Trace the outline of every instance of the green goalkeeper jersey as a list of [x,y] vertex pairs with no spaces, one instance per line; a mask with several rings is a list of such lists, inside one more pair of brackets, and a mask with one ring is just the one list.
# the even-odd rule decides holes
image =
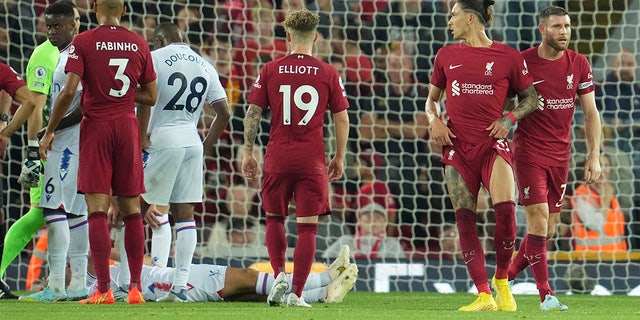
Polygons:
[[[50,96],[52,88],[52,82],[53,74],[57,64],[60,53],[58,48],[52,44],[49,40],[47,40],[36,47],[29,59],[26,71],[26,82],[29,90]],[[43,114],[43,127],[47,125],[50,114],[50,103],[48,100],[44,107]]]

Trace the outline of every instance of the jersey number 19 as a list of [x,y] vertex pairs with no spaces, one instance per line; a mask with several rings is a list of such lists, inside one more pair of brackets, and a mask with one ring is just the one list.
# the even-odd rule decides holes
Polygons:
[[[279,91],[283,96],[283,119],[284,125],[291,125],[291,109],[292,99],[293,97],[293,103],[295,107],[306,112],[303,118],[298,123],[298,125],[307,125],[310,120],[311,120],[317,109],[319,101],[319,95],[317,90],[313,86],[307,85],[303,85],[296,89],[292,96],[291,89],[291,85],[280,85]],[[302,98],[304,94],[308,94],[310,98],[308,102],[304,102]]]

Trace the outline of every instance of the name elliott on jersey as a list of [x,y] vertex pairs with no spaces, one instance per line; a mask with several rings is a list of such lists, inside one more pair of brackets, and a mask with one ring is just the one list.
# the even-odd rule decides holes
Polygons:
[[317,73],[319,69],[319,67],[312,66],[298,65],[280,65],[278,71],[279,74],[298,74],[317,75]]

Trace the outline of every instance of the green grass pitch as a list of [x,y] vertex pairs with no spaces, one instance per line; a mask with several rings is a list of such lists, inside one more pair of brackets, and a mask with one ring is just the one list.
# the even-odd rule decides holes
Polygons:
[[491,319],[561,319],[565,320],[618,319],[640,319],[640,298],[617,295],[604,297],[586,295],[558,296],[563,303],[569,306],[569,312],[542,313],[538,309],[539,301],[537,296],[516,296],[518,311],[514,313],[505,312],[477,313],[456,312],[457,308],[474,300],[474,295],[461,293],[447,295],[434,293],[385,293],[351,292],[345,298],[342,304],[314,304],[312,309],[278,307],[273,309],[265,303],[231,302],[205,303],[148,303],[144,305],[129,305],[120,302],[113,305],[79,305],[73,302],[53,303],[31,303],[12,300],[0,300],[0,319],[84,319],[88,320],[99,319],[117,320],[122,319],[195,320],[199,319],[216,320],[260,319],[297,320],[310,319],[317,320],[325,319],[336,320],[365,319]]

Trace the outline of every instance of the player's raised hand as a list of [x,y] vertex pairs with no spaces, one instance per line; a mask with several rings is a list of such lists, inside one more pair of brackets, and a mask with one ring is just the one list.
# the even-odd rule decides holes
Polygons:
[[344,172],[344,159],[339,159],[334,157],[329,163],[328,168],[328,181],[331,182],[336,181],[341,178]]
[[46,160],[48,160],[47,151],[52,149],[52,143],[55,137],[55,133],[48,133],[50,134],[45,133],[39,142],[39,151],[41,159]]
[[589,157],[586,161],[584,167],[584,180],[587,185],[595,182],[599,180],[601,176],[602,170],[598,154],[597,156]]
[[429,125],[429,137],[431,141],[438,145],[449,145],[449,146],[453,145],[451,138],[458,138],[453,133],[444,123],[441,119],[437,118],[432,121]]
[[257,177],[258,172],[258,168],[257,159],[252,151],[245,151],[243,156],[242,165],[242,172],[245,177],[250,181],[254,181]]

